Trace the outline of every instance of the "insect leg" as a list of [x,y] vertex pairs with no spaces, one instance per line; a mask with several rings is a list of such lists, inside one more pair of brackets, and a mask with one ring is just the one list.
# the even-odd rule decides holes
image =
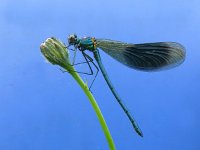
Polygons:
[[[96,72],[93,80],[92,81],[91,85],[89,86],[89,90],[90,90],[98,74],[99,70],[98,66],[94,63],[93,59],[83,51],[82,52],[82,53],[86,60],[86,62],[88,58],[89,60],[92,64],[93,64],[97,71]],[[88,62],[88,65],[90,68],[93,74],[93,72],[91,67]]]
[[[87,60],[85,62],[75,63],[77,64],[72,64],[72,66],[78,65],[82,64],[87,63],[88,67],[89,65],[90,72],[89,73],[85,72],[75,71],[75,72],[80,73],[80,74],[93,75],[93,71],[90,64],[92,62],[93,64],[93,59],[91,57],[84,53],[81,54],[83,55],[85,60]],[[74,72],[73,70],[70,70],[68,71],[60,69],[63,73],[66,72],[73,71]]]

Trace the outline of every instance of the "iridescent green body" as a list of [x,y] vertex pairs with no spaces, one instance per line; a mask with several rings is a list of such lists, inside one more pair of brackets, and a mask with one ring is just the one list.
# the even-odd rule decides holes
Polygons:
[[94,41],[93,42],[92,38],[86,37],[87,38],[83,38],[79,40],[79,44],[78,44],[80,48],[83,48],[85,50],[86,49],[90,51],[94,51],[95,50]]
[[73,46],[83,52],[86,50],[93,52],[95,60],[96,60],[101,71],[110,89],[118,102],[128,117],[134,128],[137,133],[141,136],[143,135],[140,129],[132,115],[130,114],[120,98],[110,80],[102,63],[100,55],[98,49],[102,50],[118,61],[127,66],[138,70],[149,71],[154,71],[166,69],[171,68],[180,64],[184,61],[185,57],[185,49],[181,44],[173,42],[161,42],[153,43],[135,44],[131,44],[118,41],[102,39],[96,39],[92,37],[85,37],[80,39],[75,35],[70,35],[68,38],[69,45],[75,45]]

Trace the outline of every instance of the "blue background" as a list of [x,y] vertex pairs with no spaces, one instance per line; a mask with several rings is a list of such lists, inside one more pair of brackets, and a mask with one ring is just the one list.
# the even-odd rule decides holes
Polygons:
[[[200,0],[194,0],[127,0],[83,0],[55,0],[1,0],[0,5],[0,99],[0,150],[107,150],[108,146],[105,138],[96,116],[88,100],[77,84],[68,73],[61,73],[57,67],[46,63],[40,52],[39,46],[46,38],[54,36],[66,42],[68,34],[75,33],[79,36],[93,36],[97,38],[104,38],[133,43],[139,43],[165,41],[173,41],[182,43],[187,51],[187,58],[181,66],[170,70],[152,73],[136,71],[122,65],[101,51],[102,60],[114,85],[128,107],[130,111],[134,115],[144,134],[144,138],[139,137],[134,131],[130,123],[108,88],[101,74],[97,78],[92,88],[93,93],[104,115],[118,150],[200,150],[200,121],[199,117],[200,111],[200,84],[199,80],[200,74],[200,51],[199,47],[200,41]],[[93,77],[83,76],[84,80],[90,82]],[[87,70],[87,66],[82,65],[80,69]]]

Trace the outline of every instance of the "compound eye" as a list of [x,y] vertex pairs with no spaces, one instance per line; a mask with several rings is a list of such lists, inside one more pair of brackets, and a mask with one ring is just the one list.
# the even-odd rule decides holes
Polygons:
[[77,35],[75,34],[73,35],[76,40],[77,36]]

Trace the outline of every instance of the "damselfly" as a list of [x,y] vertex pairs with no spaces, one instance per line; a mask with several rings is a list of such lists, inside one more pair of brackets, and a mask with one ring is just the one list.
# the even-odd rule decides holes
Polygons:
[[127,66],[138,70],[147,71],[154,71],[166,69],[174,67],[180,64],[184,61],[185,57],[185,51],[184,47],[180,44],[175,42],[161,42],[153,43],[135,44],[131,44],[118,41],[111,40],[105,39],[97,39],[93,37],[89,37],[79,38],[74,34],[73,34],[68,37],[69,46],[74,46],[75,51],[80,50],[84,57],[91,70],[90,61],[97,69],[97,73],[99,69],[95,63],[94,63],[92,58],[84,52],[87,50],[93,53],[95,59],[109,87],[113,94],[132,124],[136,132],[141,136],[143,136],[142,132],[137,124],[135,120],[131,115],[123,103],[120,97],[117,93],[110,80],[103,66],[99,52],[99,48],[105,52],[118,61]]

